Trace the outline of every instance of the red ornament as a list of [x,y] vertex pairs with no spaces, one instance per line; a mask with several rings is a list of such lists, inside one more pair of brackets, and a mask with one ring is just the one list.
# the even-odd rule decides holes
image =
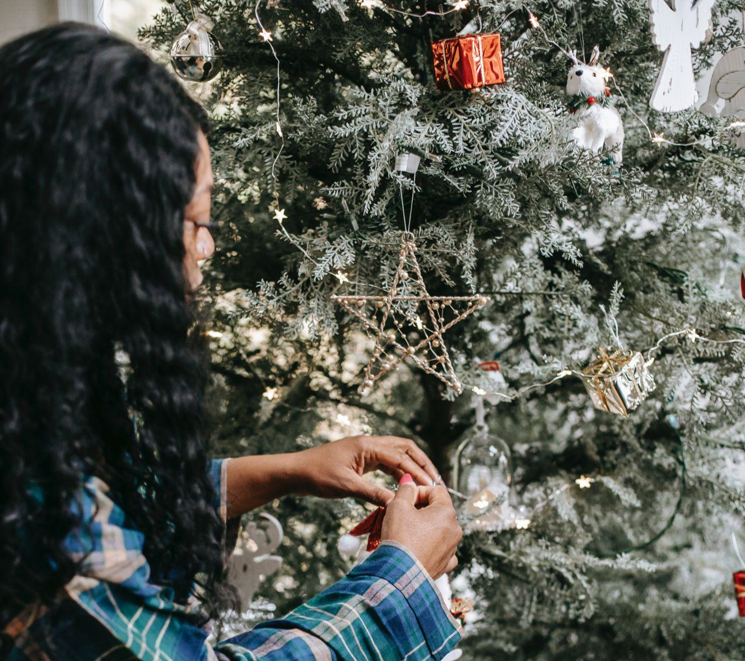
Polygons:
[[611,94],[610,88],[608,87],[606,87],[604,91],[605,95],[605,96],[609,97]]
[[745,617],[746,609],[745,599],[746,595],[745,580],[746,573],[744,571],[734,572],[733,577],[736,597],[740,617]]
[[498,361],[494,360],[495,361],[485,361],[481,362],[478,366],[484,371],[500,371],[500,365]]
[[466,35],[434,42],[431,45],[436,83],[439,88],[447,90],[460,89],[467,90],[505,82],[500,37],[499,33],[488,35]]
[[378,548],[381,542],[382,526],[386,511],[386,507],[380,507],[372,513],[350,531],[350,535],[357,537],[368,534],[367,551],[371,552]]
[[591,97],[593,96],[587,98],[587,103],[590,105],[592,105],[596,103],[596,101],[595,97]]

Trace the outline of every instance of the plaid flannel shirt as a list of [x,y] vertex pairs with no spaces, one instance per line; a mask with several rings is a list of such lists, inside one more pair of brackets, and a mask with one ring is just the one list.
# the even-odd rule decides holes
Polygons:
[[[86,482],[75,504],[87,525],[72,533],[66,542],[70,555],[83,562],[79,574],[65,586],[60,605],[50,612],[38,604],[27,608],[5,627],[14,644],[7,661],[280,661],[439,661],[458,643],[461,631],[424,567],[402,546],[386,541],[369,558],[352,570],[347,577],[281,619],[266,622],[245,633],[212,647],[207,642],[209,631],[198,626],[197,602],[187,606],[175,603],[172,590],[149,582],[151,572],[143,553],[143,534],[130,526],[126,514],[110,499],[107,484],[95,477]],[[215,503],[226,522],[226,468],[228,460],[212,462],[211,471],[221,501]],[[46,629],[55,644],[54,656],[48,656],[40,642]]]

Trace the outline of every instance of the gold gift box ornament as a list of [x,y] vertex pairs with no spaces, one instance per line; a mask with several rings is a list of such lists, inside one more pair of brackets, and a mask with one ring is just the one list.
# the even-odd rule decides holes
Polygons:
[[655,382],[641,353],[623,349],[616,350],[611,355],[602,347],[599,351],[599,357],[583,370],[582,380],[595,408],[625,417],[642,403],[655,388]]

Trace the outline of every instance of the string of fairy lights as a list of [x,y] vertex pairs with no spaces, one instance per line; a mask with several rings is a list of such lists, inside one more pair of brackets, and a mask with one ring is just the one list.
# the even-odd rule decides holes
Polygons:
[[[276,131],[280,139],[280,148],[272,163],[271,176],[273,180],[273,195],[276,203],[271,210],[285,238],[301,252],[315,267],[320,265],[300,242],[287,231],[284,222],[287,217],[285,210],[279,207],[279,199],[276,166],[285,145],[281,122],[281,77],[280,60],[274,47],[272,33],[265,27],[260,15],[261,0],[257,0],[254,7],[255,18],[260,29],[259,36],[270,48],[277,64],[276,73]],[[525,386],[512,393],[501,391],[490,391],[478,385],[466,385],[475,395],[482,396],[493,395],[505,401],[512,401],[533,390],[545,387],[569,376],[583,376],[580,371],[564,368],[550,379]],[[465,10],[469,5],[469,0],[458,0],[445,10],[441,7],[438,11],[411,12],[390,6],[379,0],[361,0],[361,7],[368,9],[375,9],[416,19],[423,19],[428,16],[444,16]],[[680,143],[669,140],[662,135],[653,132],[643,118],[638,115],[630,105],[612,72],[607,67],[606,74],[613,83],[627,109],[634,115],[646,130],[652,142],[659,145],[665,144],[673,146],[690,146],[701,144],[701,140],[685,143]],[[717,344],[744,343],[742,339],[717,340],[700,335],[695,328],[687,327],[663,336],[648,352],[648,366],[653,362],[651,355],[666,339],[685,334],[693,342],[699,341]],[[544,40],[571,59],[575,59],[573,55],[549,36],[534,12],[530,11],[528,18],[530,26],[541,34]],[[385,291],[384,288],[368,282],[364,283],[352,281],[342,269],[331,273],[341,284],[350,284]],[[404,216],[405,230],[411,220],[411,203],[409,219],[407,215],[400,183],[400,193]],[[514,295],[523,295],[520,291]]]
[[[663,527],[643,542],[630,545],[620,550],[592,554],[600,558],[611,558],[648,548],[661,538],[673,525],[680,511],[687,488],[687,467],[684,441],[678,431],[679,423],[675,415],[671,414],[667,417],[667,421],[677,439],[676,460],[680,468],[679,483],[679,494],[672,512]],[[513,529],[525,531],[535,527],[536,521],[542,510],[557,500],[560,495],[576,487],[581,491],[591,489],[600,479],[584,474],[553,489],[551,493],[532,507],[530,511],[523,507],[515,510],[504,520],[500,524],[500,530]],[[496,499],[491,502],[484,498],[475,500],[447,486],[451,494],[466,503],[470,501],[480,513],[471,517],[470,521],[476,521],[490,513],[492,509],[503,503],[503,499]],[[490,527],[481,529],[490,533]]]
[[[318,263],[299,241],[288,232],[283,222],[288,217],[284,208],[280,208],[277,166],[285,147],[285,139],[282,127],[281,110],[281,62],[274,45],[272,32],[266,28],[261,18],[260,11],[262,0],[255,0],[254,13],[259,29],[259,36],[268,46],[276,63],[275,107],[275,130],[280,140],[280,146],[273,159],[270,173],[273,184],[272,194],[274,199],[273,205],[270,209],[284,236],[293,245],[312,263],[318,267]],[[450,14],[461,12],[469,7],[469,0],[457,0],[446,9],[441,5],[438,11],[412,12],[388,5],[380,0],[361,0],[360,5],[367,10],[377,10],[421,20],[430,16],[444,17]],[[684,143],[669,140],[661,133],[654,132],[645,120],[634,109],[627,99],[615,76],[609,68],[604,68],[606,79],[610,79],[626,108],[638,121],[646,131],[652,143],[660,146],[665,145],[683,147],[702,145],[706,140],[696,140]],[[546,42],[571,59],[575,56],[550,37],[534,12],[528,10],[528,21],[531,27],[539,33]],[[370,283],[360,283],[352,282],[344,271],[338,270],[330,274],[342,284],[372,287],[382,291],[383,289]],[[744,122],[733,122],[725,130],[742,127]],[[194,14],[194,8],[190,0],[189,4]],[[515,10],[508,15],[515,14]]]
[[[268,44],[277,62],[277,82],[276,101],[277,105],[276,128],[281,140],[281,148],[273,162],[272,173],[275,196],[274,217],[286,238],[302,252],[306,258],[316,265],[316,261],[300,243],[289,234],[283,223],[287,217],[284,210],[279,208],[279,199],[277,195],[277,178],[275,167],[284,146],[284,138],[281,126],[280,103],[280,62],[272,42],[272,35],[264,26],[259,15],[260,0],[256,1],[255,14],[260,30],[259,37]],[[528,530],[542,511],[562,494],[573,488],[584,490],[590,489],[598,481],[594,476],[582,475],[556,488],[529,511],[522,509],[514,512],[509,526],[518,530]],[[679,497],[672,513],[663,528],[646,541],[612,553],[599,555],[604,558],[646,548],[659,539],[673,524],[680,509],[686,488],[686,461],[683,441],[677,430],[678,423],[673,415],[669,422],[679,441],[677,460],[681,468]],[[584,377],[583,373],[573,369],[562,369],[551,379],[527,385],[511,393],[504,391],[490,391],[478,385],[465,384],[465,388],[481,399],[489,395],[495,396],[504,401],[513,401],[534,390],[546,387],[569,376]],[[627,109],[645,129],[651,142],[659,146],[689,147],[704,144],[704,139],[682,143],[670,140],[661,133],[654,133],[648,124],[632,107],[611,70],[607,67],[604,72]],[[700,342],[717,345],[745,344],[743,339],[718,340],[701,335],[696,328],[688,326],[662,336],[646,352],[646,367],[650,367],[655,360],[654,354],[668,340],[683,336],[693,343]],[[446,16],[468,8],[469,0],[457,0],[450,9],[417,13],[389,6],[379,0],[362,0],[361,7],[371,10],[375,9],[416,19],[423,19],[428,16]],[[538,31],[547,42],[572,59],[573,55],[551,39],[533,12],[529,11],[529,22],[532,28]],[[401,181],[399,186],[405,230],[410,226],[414,194],[411,201],[408,216],[404,202]],[[339,270],[332,274],[341,283],[366,286],[384,290],[369,283],[354,283],[343,271]],[[263,396],[271,402],[279,396],[279,390],[275,387],[268,387]],[[449,487],[450,494],[464,501],[468,501],[469,497]],[[350,417],[340,414],[337,419],[340,424],[351,424]],[[485,503],[481,517],[497,503]],[[737,122],[726,128],[738,128],[742,123]],[[615,337],[618,345],[622,346],[617,333]]]
[[[469,390],[478,396],[495,396],[507,402],[515,401],[528,392],[540,388],[546,387],[569,376],[584,377],[584,372],[572,369],[563,369],[552,378],[548,380],[531,384],[521,388],[511,394],[501,391],[491,391],[476,385],[464,384],[464,388]],[[652,354],[657,350],[668,340],[675,337],[684,336],[693,344],[697,342],[703,342],[716,345],[746,344],[746,339],[736,338],[725,340],[714,339],[701,335],[695,327],[688,326],[682,329],[671,332],[659,338],[653,346],[645,351],[647,355],[646,367],[650,367],[656,358]],[[616,336],[617,345],[621,348],[621,343]]]

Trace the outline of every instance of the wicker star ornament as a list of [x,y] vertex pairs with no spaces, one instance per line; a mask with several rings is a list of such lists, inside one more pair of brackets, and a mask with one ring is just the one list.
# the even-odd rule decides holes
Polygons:
[[382,296],[359,296],[349,295],[333,296],[332,299],[362,322],[367,332],[375,338],[373,354],[365,370],[361,391],[365,393],[371,389],[378,380],[397,368],[408,357],[420,368],[444,382],[450,388],[461,394],[462,387],[455,373],[444,337],[444,333],[487,303],[489,298],[481,295],[467,296],[437,297],[428,295],[416,256],[415,236],[410,232],[402,232],[399,264],[388,293]]

